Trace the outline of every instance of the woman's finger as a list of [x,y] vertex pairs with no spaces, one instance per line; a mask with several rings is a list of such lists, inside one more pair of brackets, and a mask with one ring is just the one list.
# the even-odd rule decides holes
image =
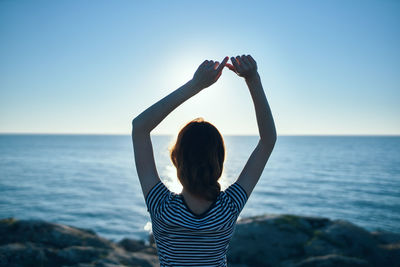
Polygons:
[[231,61],[235,69],[237,70],[239,66],[239,64],[236,58],[232,57],[231,56]]
[[245,55],[242,55],[241,60],[244,66],[242,67],[250,67],[251,65],[248,59]]
[[231,64],[230,63],[226,63],[226,65],[224,65],[230,69],[230,70],[235,71],[235,67]]
[[227,62],[229,58],[230,57],[225,57],[219,66],[218,65],[217,71],[218,73],[222,72],[223,69]]
[[251,55],[248,55],[247,57],[249,61],[250,61],[252,65],[256,67],[257,65],[256,61],[255,61]]
[[215,66],[215,62],[212,60],[210,60],[207,66],[207,68],[213,68],[213,70]]
[[208,62],[208,60],[207,60],[203,61],[204,62],[200,65],[202,66],[207,64]]
[[216,61],[213,66],[213,69],[216,70],[217,70],[218,66],[219,66],[219,62],[217,61]]
[[241,62],[239,54],[238,56],[235,57],[237,58],[235,58],[239,66],[240,64],[241,66]]

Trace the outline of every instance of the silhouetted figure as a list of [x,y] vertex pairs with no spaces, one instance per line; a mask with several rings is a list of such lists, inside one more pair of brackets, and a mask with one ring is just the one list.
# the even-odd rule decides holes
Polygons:
[[[137,171],[141,186],[151,218],[153,231],[156,243],[161,266],[227,266],[226,254],[236,221],[247,200],[259,179],[276,142],[276,131],[272,115],[257,70],[257,65],[254,59],[248,54],[231,58],[232,64],[227,63],[229,57],[225,57],[222,63],[206,60],[200,65],[191,80],[144,111],[132,121],[132,137]],[[220,191],[218,180],[222,174],[225,151],[223,139],[218,130],[211,124],[201,119],[196,119],[190,122],[180,131],[176,142],[170,152],[171,159],[177,170],[177,176],[183,187],[182,193],[178,194],[169,191],[167,187],[161,182],[155,164],[150,133],[168,114],[185,101],[216,82],[222,73],[225,66],[245,79],[254,104],[260,138],[258,143],[236,181],[224,191]]]

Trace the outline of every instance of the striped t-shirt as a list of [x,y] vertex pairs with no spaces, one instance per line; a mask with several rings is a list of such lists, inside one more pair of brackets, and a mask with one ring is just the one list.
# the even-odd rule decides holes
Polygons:
[[150,191],[146,198],[146,204],[151,217],[153,232],[157,247],[158,254],[161,266],[227,266],[226,254],[229,242],[233,234],[235,224],[239,215],[247,200],[247,196],[245,191],[238,183],[234,183],[224,191],[221,191],[214,202],[207,211],[200,215],[194,214],[187,206],[182,195],[171,192],[162,182],[158,182]]

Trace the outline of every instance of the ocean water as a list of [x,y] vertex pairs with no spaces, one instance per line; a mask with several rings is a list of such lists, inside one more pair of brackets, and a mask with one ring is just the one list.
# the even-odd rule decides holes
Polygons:
[[[11,217],[22,219],[39,219],[92,229],[109,239],[118,240],[127,237],[146,240],[149,232],[149,218],[141,191],[134,163],[132,144],[130,136],[74,135],[0,135],[0,218]],[[330,136],[279,136],[274,150],[259,182],[242,212],[241,217],[263,214],[291,214],[320,216],[336,219],[345,219],[371,230],[386,230],[400,233],[400,137]],[[221,184],[224,189],[237,178],[258,140],[257,136],[224,136],[227,153]],[[168,155],[168,147],[173,141],[173,136],[152,136],[157,167],[161,178],[172,191],[179,191],[180,187],[177,181],[175,171]]]

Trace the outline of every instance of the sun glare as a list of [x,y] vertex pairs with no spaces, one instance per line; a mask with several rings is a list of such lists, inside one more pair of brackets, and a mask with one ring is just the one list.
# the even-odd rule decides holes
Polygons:
[[[167,188],[171,191],[175,193],[179,193],[181,192],[183,188],[178,179],[176,175],[176,169],[174,166],[168,165],[165,168],[165,172],[163,177],[163,181]],[[221,190],[225,189],[229,186],[229,182],[225,174],[225,172],[223,172],[219,180],[219,184],[221,185]]]
[[180,193],[181,192],[183,187],[182,186],[179,181],[176,174],[176,169],[174,166],[168,165],[165,168],[166,173],[165,174],[165,178],[164,182],[168,189],[173,192],[178,193]]

